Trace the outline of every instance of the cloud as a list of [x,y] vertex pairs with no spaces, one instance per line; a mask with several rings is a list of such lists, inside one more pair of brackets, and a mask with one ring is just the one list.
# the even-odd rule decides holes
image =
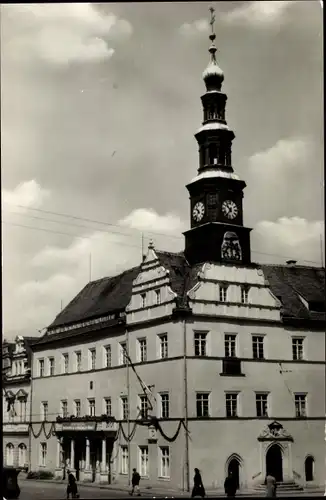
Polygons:
[[175,233],[177,234],[186,228],[185,227],[183,221],[177,216],[173,214],[168,214],[161,216],[156,213],[153,209],[148,209],[140,208],[142,209],[137,209],[131,212],[128,216],[121,220],[121,224],[129,227],[135,229],[142,231]]
[[286,1],[262,0],[264,1],[254,1],[248,2],[226,13],[222,14],[221,18],[227,23],[230,24],[240,25],[247,24],[253,27],[259,27],[264,28],[268,26],[278,26],[285,21],[285,14],[291,5],[298,3],[294,0]]
[[23,206],[27,208],[36,208],[40,207],[43,203],[45,199],[49,197],[50,193],[48,190],[44,189],[34,180],[30,180],[22,183],[15,187],[12,191],[4,189],[2,191],[2,201],[4,208],[15,208],[19,205]]
[[15,27],[16,31],[15,36],[11,36],[11,40],[6,47],[6,51],[20,59],[35,58],[54,64],[61,65],[77,62],[99,61],[110,58],[115,50],[108,45],[112,32],[114,37],[129,36],[133,28],[127,20],[119,20],[116,16],[111,14],[105,15],[101,13],[90,3],[77,3],[65,4],[65,8],[60,4],[53,4],[9,5],[5,6],[4,11],[7,16],[7,20],[12,20],[11,27]]
[[254,254],[254,259],[259,261],[285,263],[285,259],[293,259],[304,265],[321,265],[321,235],[324,235],[324,221],[309,221],[303,218],[297,217],[281,217],[276,222],[266,221],[262,221],[258,223],[252,235],[252,246],[260,251],[261,253]]
[[179,31],[182,35],[194,35],[198,33],[205,33],[209,31],[209,24],[208,20],[204,19],[200,19],[190,23],[185,23],[180,26]]

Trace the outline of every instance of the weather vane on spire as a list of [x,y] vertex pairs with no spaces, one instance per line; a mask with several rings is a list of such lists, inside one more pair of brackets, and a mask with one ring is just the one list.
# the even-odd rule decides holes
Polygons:
[[212,7],[209,8],[211,15],[211,17],[210,22],[212,34],[214,33],[214,28],[215,16],[214,12],[215,14],[215,9]]

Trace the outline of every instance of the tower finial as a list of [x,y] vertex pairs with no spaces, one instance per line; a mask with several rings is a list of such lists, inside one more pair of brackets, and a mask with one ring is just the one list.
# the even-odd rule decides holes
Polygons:
[[210,15],[210,20],[209,24],[211,25],[211,33],[209,36],[210,39],[212,43],[209,49],[209,51],[211,55],[211,61],[216,63],[216,58],[215,54],[217,50],[216,45],[215,47],[214,41],[216,37],[216,35],[214,31],[215,15],[215,9],[212,7],[209,8],[210,12],[211,16]]
[[208,91],[213,90],[220,91],[222,83],[224,79],[223,71],[219,67],[217,63],[216,56],[217,49],[214,42],[216,35],[214,31],[215,15],[215,9],[212,7],[209,8],[210,14],[210,19],[209,23],[211,27],[211,32],[208,38],[211,40],[211,44],[209,48],[210,57],[210,61],[208,66],[204,72],[203,77]]
[[215,9],[212,7],[209,8],[211,15],[211,17],[210,22],[212,34],[214,34],[214,28],[215,16],[214,12],[215,14]]

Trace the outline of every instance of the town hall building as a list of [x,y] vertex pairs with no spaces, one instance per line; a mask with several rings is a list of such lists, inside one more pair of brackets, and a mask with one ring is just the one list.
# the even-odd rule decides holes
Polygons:
[[151,241],[146,255],[139,265],[116,276],[104,278],[88,283],[58,315],[41,338],[32,345],[32,401],[31,470],[51,470],[59,478],[65,477],[67,468],[73,471],[79,481],[124,484],[129,481],[132,468],[136,467],[141,474],[143,487],[161,482],[188,491],[195,467],[199,468],[206,488],[222,488],[226,475],[233,470],[240,489],[261,487],[267,473],[273,474],[279,483],[301,488],[324,484],[325,370],[325,269],[297,265],[294,260],[282,265],[258,265],[251,260],[250,229],[244,223],[243,200],[246,184],[234,171],[231,151],[234,134],[226,120],[226,95],[221,88],[225,76],[216,61],[215,33],[211,33],[210,63],[203,74],[206,91],[202,97],[203,121],[195,136],[199,147],[199,169],[186,187],[190,198],[190,221],[183,253],[160,252]]

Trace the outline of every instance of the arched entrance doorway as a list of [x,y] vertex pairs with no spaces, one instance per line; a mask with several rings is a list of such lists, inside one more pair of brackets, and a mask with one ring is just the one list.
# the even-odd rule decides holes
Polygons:
[[232,475],[235,480],[237,489],[239,489],[240,483],[240,471],[239,473],[240,466],[239,461],[235,458],[234,458],[229,462],[228,467],[228,474],[229,476],[232,472]]
[[275,477],[277,482],[283,482],[283,465],[282,452],[281,448],[277,444],[273,444],[268,450],[266,454],[266,475],[270,474]]
[[305,480],[308,481],[313,481],[314,477],[314,460],[312,456],[308,456],[305,461]]

